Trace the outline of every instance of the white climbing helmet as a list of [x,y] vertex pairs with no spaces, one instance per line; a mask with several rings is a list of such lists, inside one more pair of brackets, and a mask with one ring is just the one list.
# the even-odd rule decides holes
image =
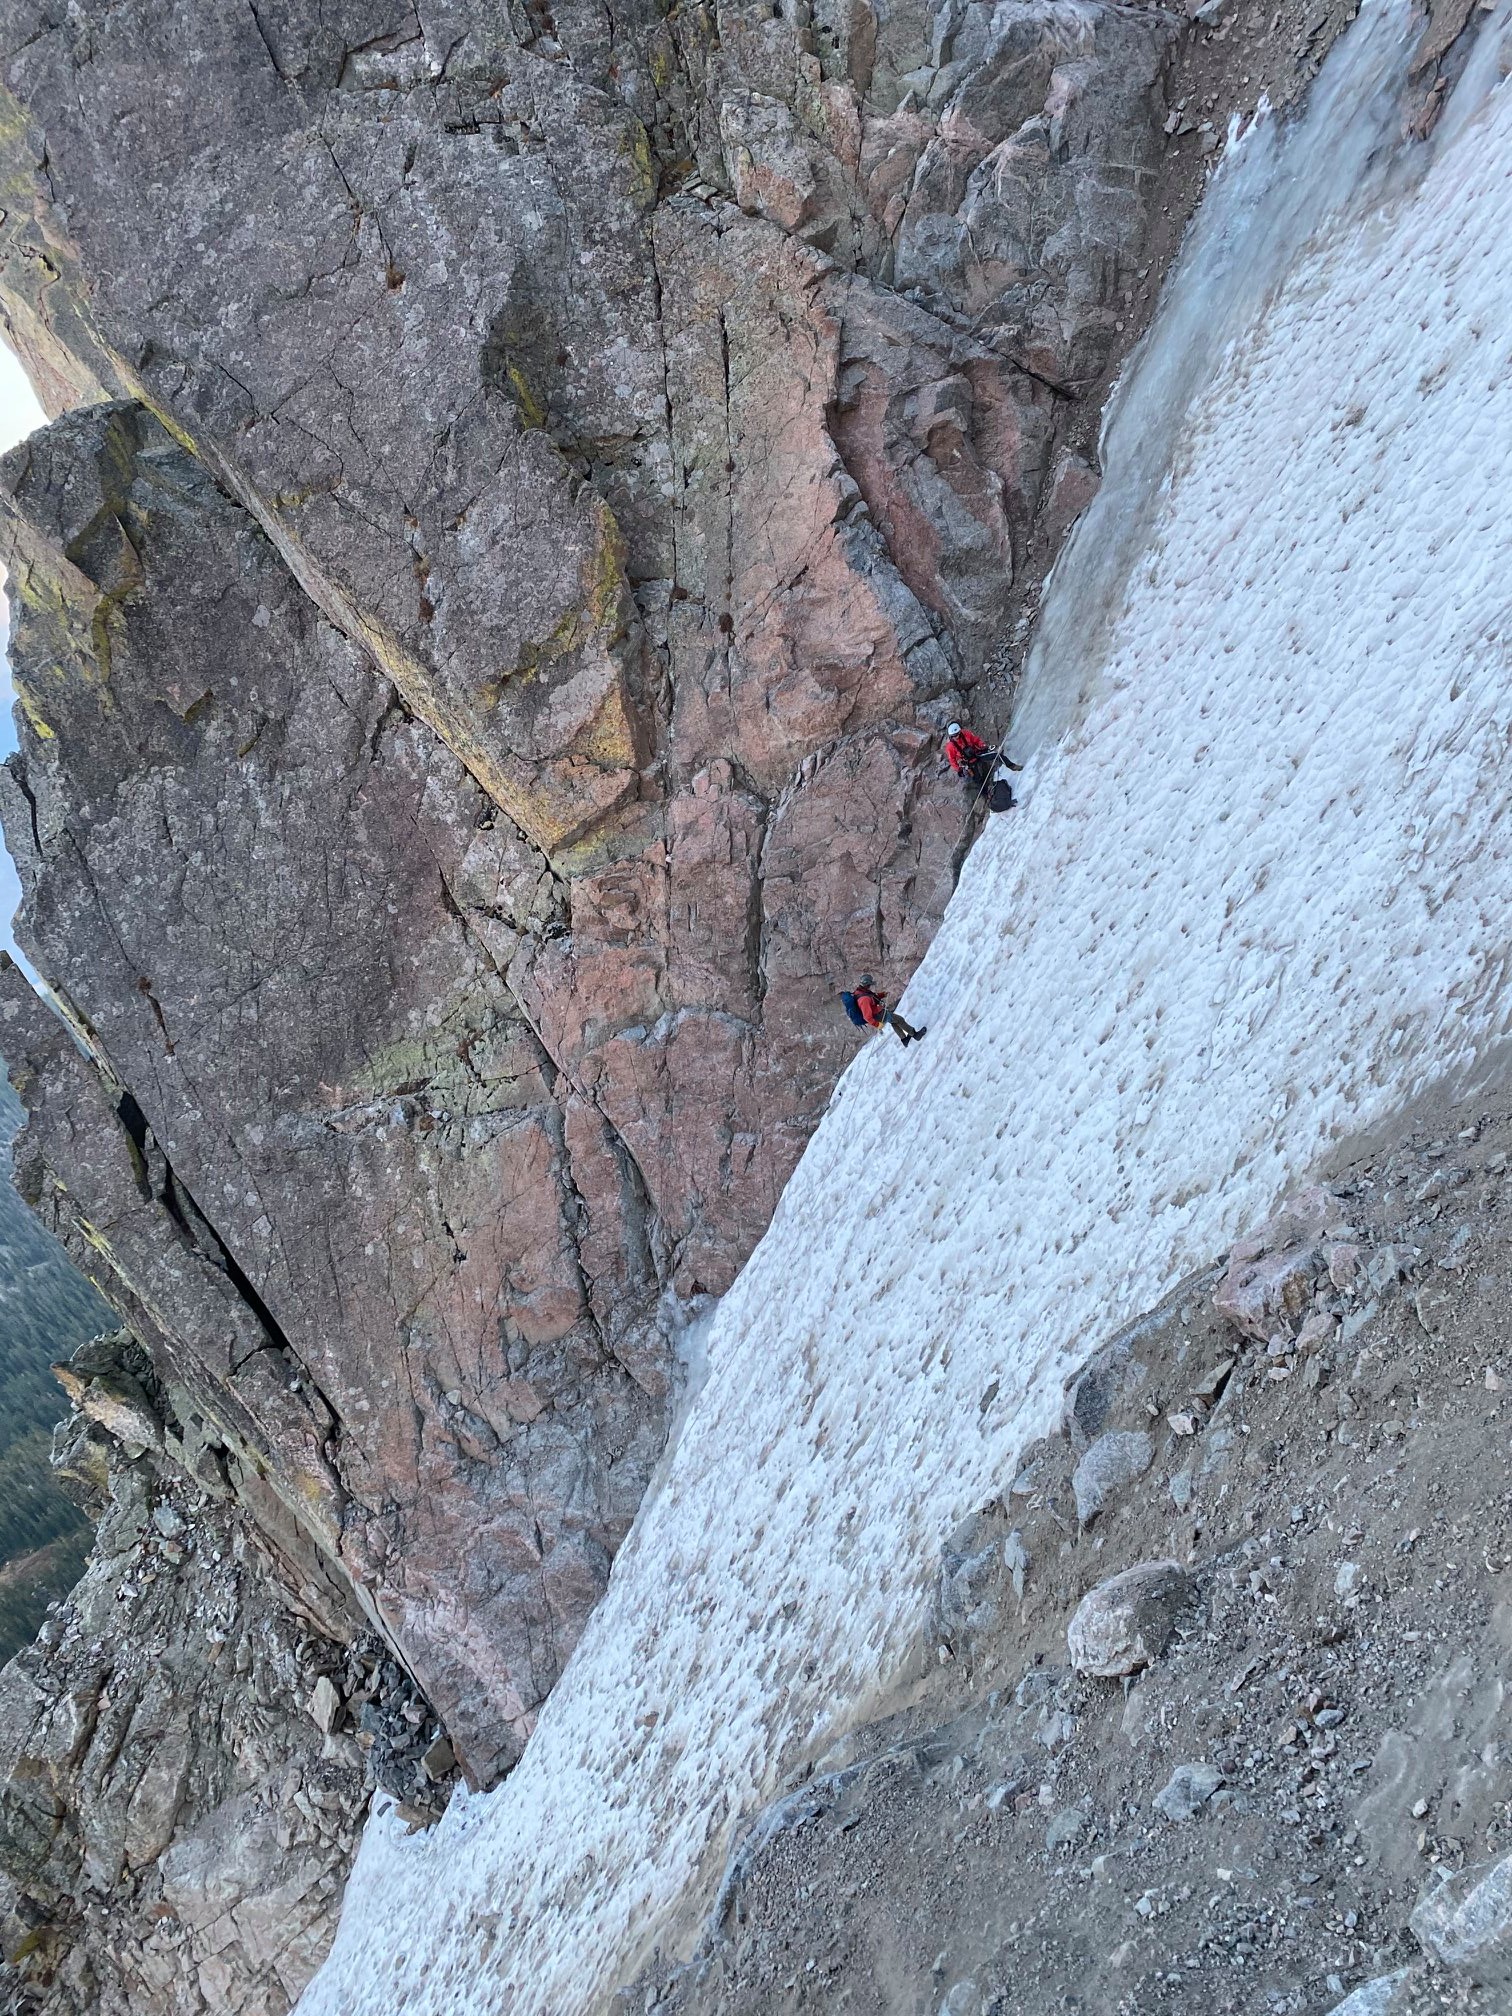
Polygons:
[[957,722],[953,722],[948,725],[948,735],[953,737],[961,733],[961,725]]

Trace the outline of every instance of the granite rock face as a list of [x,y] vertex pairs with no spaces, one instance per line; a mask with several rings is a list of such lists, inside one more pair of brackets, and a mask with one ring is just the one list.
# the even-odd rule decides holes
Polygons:
[[[313,608],[258,528],[139,407],[102,406],[58,423],[12,463],[17,506],[32,519],[15,569],[29,613],[17,630],[20,662],[46,642],[55,726],[9,783],[6,806],[39,960],[109,1075],[90,1065],[9,974],[0,1041],[35,1115],[23,1154],[29,1192],[172,1374],[191,1386],[242,1477],[256,1474],[415,1667],[480,1779],[509,1761],[598,1592],[662,1444],[669,1353],[634,1291],[651,1278],[638,1179],[593,1108],[573,1103],[500,971],[516,940],[554,912],[559,887],[490,811],[474,779]],[[131,554],[132,587],[118,604],[90,575],[92,539]]]
[[[1002,726],[992,671],[1026,560],[1066,523],[1065,416],[1106,363],[1143,243],[1175,17],[1075,0],[614,7],[282,0],[232,10],[196,0],[0,0],[1,312],[57,421],[4,465],[22,749],[0,794],[25,893],[20,939],[76,1029],[76,1048],[12,970],[0,977],[0,1041],[33,1115],[21,1162],[27,1193],[121,1310],[159,1377],[193,1395],[196,1426],[176,1460],[262,1530],[287,1586],[334,1632],[376,1628],[424,1689],[476,1783],[508,1769],[598,1596],[666,1435],[680,1312],[726,1287],[760,1235],[852,1045],[834,990],[866,966],[897,988],[925,949],[951,888],[963,807],[938,776],[940,726],[957,710]],[[131,1397],[96,1393],[127,1437]]]

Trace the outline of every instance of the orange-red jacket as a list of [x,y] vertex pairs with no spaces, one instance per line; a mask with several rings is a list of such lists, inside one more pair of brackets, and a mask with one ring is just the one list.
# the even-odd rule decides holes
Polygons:
[[886,996],[871,989],[858,989],[855,998],[862,1017],[868,1026],[875,1029],[883,1026],[886,1010]]
[[946,740],[945,752],[953,772],[959,776],[969,770],[976,760],[987,753],[987,745],[969,729],[962,729],[959,734]]

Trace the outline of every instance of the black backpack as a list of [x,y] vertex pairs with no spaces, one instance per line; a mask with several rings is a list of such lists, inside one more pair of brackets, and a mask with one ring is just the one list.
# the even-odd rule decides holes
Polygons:
[[864,1029],[868,1026],[860,1010],[854,993],[847,991],[840,994],[841,1003],[854,1026]]

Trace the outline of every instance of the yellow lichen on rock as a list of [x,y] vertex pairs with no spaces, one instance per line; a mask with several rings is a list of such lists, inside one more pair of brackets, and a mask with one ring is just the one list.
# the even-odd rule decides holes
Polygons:
[[631,164],[633,197],[643,209],[650,210],[655,206],[657,191],[657,176],[648,136],[640,122],[632,119],[628,125],[625,144],[625,151]]
[[538,428],[544,425],[547,417],[547,408],[532,390],[524,373],[518,364],[511,362],[506,366],[506,375],[514,394],[516,406],[522,421],[529,428]]

